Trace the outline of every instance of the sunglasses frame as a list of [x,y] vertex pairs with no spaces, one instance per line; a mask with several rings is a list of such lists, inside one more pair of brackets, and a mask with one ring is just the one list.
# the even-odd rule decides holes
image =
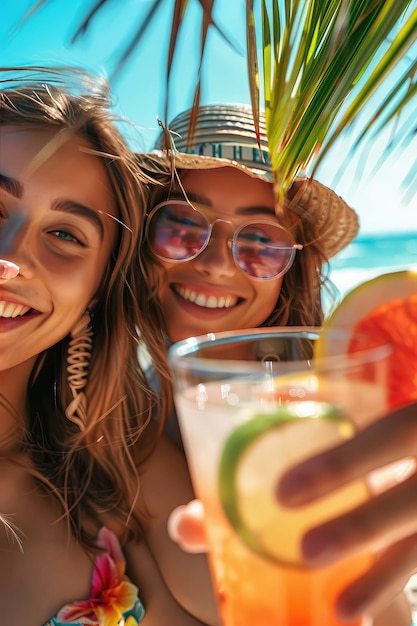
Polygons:
[[[199,256],[208,246],[211,238],[213,226],[218,222],[228,223],[234,227],[232,221],[218,218],[211,222],[208,219],[205,214],[191,203],[185,200],[175,200],[171,199],[159,203],[153,207],[146,217],[145,237],[152,252],[159,259],[172,263],[180,263],[193,260]],[[173,203],[187,206],[199,215],[203,217],[207,224],[207,236],[204,245],[193,255],[184,259],[175,259],[164,256],[155,251],[149,237],[149,226],[153,217],[157,211],[166,206],[172,205]],[[248,226],[258,224],[263,224],[273,226],[281,230],[292,237],[291,233],[283,227],[271,220],[258,220],[246,222],[234,230],[233,237],[228,239],[228,243],[231,249],[234,262],[237,268],[255,280],[269,280],[278,278],[284,275],[291,267],[294,261],[296,252],[303,249],[303,244],[297,243],[279,246],[281,249],[290,250],[291,254],[289,259],[283,270],[272,276],[263,277],[255,276],[240,266],[238,261],[239,257],[236,248],[237,239],[241,231]]]

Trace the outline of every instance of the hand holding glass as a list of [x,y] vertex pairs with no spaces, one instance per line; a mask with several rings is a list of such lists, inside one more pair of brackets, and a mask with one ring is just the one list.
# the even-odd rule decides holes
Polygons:
[[[179,420],[196,493],[204,503],[212,569],[223,623],[228,626],[342,626],[335,613],[335,600],[342,589],[368,569],[373,559],[373,554],[362,554],[320,570],[308,570],[301,557],[301,539],[307,530],[366,501],[370,495],[367,481],[357,480],[313,504],[295,510],[278,506],[275,492],[279,477],[291,466],[352,436],[355,431],[379,417],[386,408],[385,368],[389,347],[381,346],[348,357],[344,354],[346,337],[332,336],[333,353],[337,354],[337,342],[340,342],[340,355],[323,359],[313,358],[313,347],[319,335],[316,329],[289,330],[268,328],[192,338],[174,345],[170,351],[170,361],[175,377],[175,398]],[[369,625],[364,616],[355,626]]]

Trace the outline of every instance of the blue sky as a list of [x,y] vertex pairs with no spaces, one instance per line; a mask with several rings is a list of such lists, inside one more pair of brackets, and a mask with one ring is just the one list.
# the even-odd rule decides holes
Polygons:
[[[0,52],[2,65],[23,64],[57,64],[74,65],[95,72],[99,69],[109,76],[114,68],[115,61],[149,7],[148,0],[114,0],[99,13],[88,33],[75,44],[71,45],[70,40],[87,9],[93,4],[93,0],[51,0],[26,22],[16,27],[29,8],[34,6],[36,0],[3,0],[0,24]],[[335,177],[349,149],[350,141],[347,137],[339,142],[317,173],[317,179],[333,188],[359,213],[362,233],[396,231],[417,231],[417,195],[405,202],[402,181],[417,157],[416,140],[399,154],[394,153],[374,174],[374,165],[389,139],[386,133],[372,144],[358,152],[334,185]],[[134,136],[135,148],[146,149],[151,147],[157,133],[157,116],[163,117],[165,64],[172,0],[166,0],[151,29],[123,73],[113,84],[117,110],[132,120],[139,130]],[[244,52],[244,13],[242,0],[223,0],[221,10],[217,17],[219,24],[236,43],[238,50],[231,49],[214,31],[210,36],[207,62],[203,68],[202,103],[237,102],[249,102],[249,97]],[[197,0],[190,0],[191,12],[182,32],[181,45],[175,60],[174,86],[170,94],[171,101],[170,118],[190,105],[196,76],[196,52],[199,42],[200,12]]]

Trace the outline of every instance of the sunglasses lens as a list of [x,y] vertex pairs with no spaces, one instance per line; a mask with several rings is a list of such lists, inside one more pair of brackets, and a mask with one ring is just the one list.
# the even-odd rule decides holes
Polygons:
[[173,201],[162,204],[152,215],[148,227],[148,233],[149,243],[154,253],[165,259],[179,261],[190,259],[196,256],[205,245],[209,234],[209,225],[205,217],[184,201]]
[[255,223],[244,226],[237,234],[234,239],[233,250],[237,265],[244,271],[255,278],[272,278],[281,275],[287,271],[293,262],[295,252],[290,235],[283,229],[272,224]]

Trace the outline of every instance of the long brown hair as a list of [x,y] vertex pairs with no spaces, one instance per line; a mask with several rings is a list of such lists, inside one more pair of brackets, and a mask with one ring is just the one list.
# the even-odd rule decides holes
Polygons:
[[95,539],[83,528],[82,520],[87,517],[100,525],[104,514],[109,513],[126,524],[132,514],[130,527],[136,535],[140,533],[140,520],[132,513],[139,491],[138,465],[153,443],[146,428],[154,413],[160,415],[160,425],[172,409],[168,373],[162,370],[159,393],[152,389],[138,360],[138,346],[141,341],[145,343],[152,359],[161,353],[164,340],[160,326],[150,307],[150,287],[147,274],[138,253],[142,244],[143,222],[147,204],[147,178],[142,173],[116,124],[118,120],[111,112],[111,94],[105,81],[71,69],[27,68],[3,68],[0,97],[0,123],[24,126],[54,126],[86,139],[94,148],[93,153],[103,159],[117,206],[117,237],[91,313],[94,341],[86,393],[88,404],[86,429],[81,431],[65,417],[65,409],[72,398],[66,375],[68,336],[39,356],[30,381],[28,396],[30,416],[28,425],[22,425],[22,447],[29,453],[34,473],[55,492],[61,501],[75,533],[85,545],[92,547]]

